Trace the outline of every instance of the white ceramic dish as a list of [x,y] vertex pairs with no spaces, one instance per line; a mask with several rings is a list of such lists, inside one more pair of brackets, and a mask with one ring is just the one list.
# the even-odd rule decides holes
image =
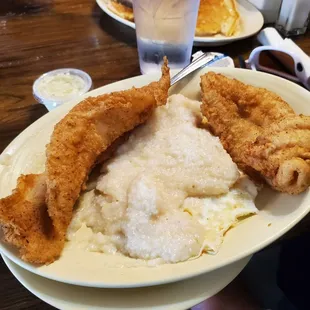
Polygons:
[[[230,37],[226,37],[222,35],[209,36],[201,37],[196,36],[194,39],[194,46],[218,46],[223,45],[239,40],[244,39],[251,36],[255,34],[262,28],[264,21],[263,16],[260,11],[255,8],[252,4],[245,0],[237,0],[237,4],[238,10],[240,14],[241,20],[241,30],[235,35]],[[97,3],[102,10],[107,14],[117,21],[130,27],[135,29],[135,25],[134,22],[129,21],[117,15],[107,8],[107,0],[96,0]]]
[[[176,264],[168,264],[155,267],[147,267],[139,264],[133,268],[137,261],[128,258],[65,248],[60,259],[47,266],[38,267],[24,262],[19,258],[15,249],[8,245],[1,243],[0,248],[1,252],[20,266],[32,272],[48,278],[67,283],[85,286],[113,288],[138,287],[156,285],[178,281],[212,271],[239,260],[258,251],[280,237],[302,219],[310,211],[310,194],[308,190],[299,196],[291,196],[274,192],[269,189],[264,189],[258,196],[256,204],[260,210],[259,214],[245,220],[227,233],[223,245],[217,255],[202,255],[198,259]],[[50,112],[34,123],[16,138],[6,149],[0,157],[0,161],[5,165],[0,165],[0,198],[8,195],[15,186],[17,177],[22,173],[39,172],[43,171],[45,158],[44,152],[54,125],[81,99],[64,105]],[[193,75],[179,82],[171,89],[171,93],[181,93],[193,99],[200,99],[200,75],[210,70],[216,71],[250,84],[267,88],[283,97],[298,113],[310,114],[310,92],[288,81],[268,74],[247,70],[231,68],[204,68]],[[139,87],[157,79],[160,75],[144,75],[111,84],[88,93],[83,96],[93,96],[134,86]]]
[[182,310],[187,309],[211,297],[221,290],[233,280],[241,272],[251,257],[246,258],[235,263],[210,273],[185,281],[153,287],[130,289],[110,289],[88,288],[70,285],[57,282],[35,275],[18,266],[6,257],[2,256],[5,263],[12,273],[23,286],[39,298],[49,304],[61,310],[122,310],[126,309],[153,310]]

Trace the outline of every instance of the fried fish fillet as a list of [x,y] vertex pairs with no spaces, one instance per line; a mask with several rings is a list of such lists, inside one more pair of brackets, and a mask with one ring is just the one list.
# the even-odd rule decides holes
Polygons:
[[310,116],[296,115],[291,107],[277,95],[263,88],[259,88],[244,84],[234,79],[230,79],[220,74],[210,72],[201,78],[202,100],[201,113],[207,117],[210,126],[215,135],[219,136],[224,147],[241,169],[253,177],[266,180],[274,189],[291,194],[299,194],[310,186]]
[[200,3],[196,28],[196,36],[205,36],[218,34],[220,33],[226,36],[232,36],[236,31],[239,25],[240,19],[239,14],[237,10],[235,0],[200,0]]
[[46,164],[45,173],[38,175],[23,175],[19,177],[17,187],[10,196],[0,200],[0,223],[3,229],[5,240],[19,248],[22,259],[29,262],[43,264],[51,263],[60,256],[65,242],[66,231],[72,217],[73,207],[98,156],[103,152],[117,139],[138,125],[146,121],[156,107],[166,103],[170,81],[169,70],[166,59],[162,69],[162,76],[159,82],[154,82],[142,88],[133,88],[129,90],[87,98],[71,110],[55,127],[46,151]]

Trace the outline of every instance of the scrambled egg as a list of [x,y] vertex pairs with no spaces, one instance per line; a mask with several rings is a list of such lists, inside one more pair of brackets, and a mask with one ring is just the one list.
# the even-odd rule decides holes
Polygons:
[[231,190],[227,194],[214,197],[210,197],[200,198],[190,197],[185,200],[183,206],[183,210],[192,216],[201,224],[205,227],[205,235],[202,250],[211,254],[216,254],[218,251],[223,241],[225,233],[231,228],[239,222],[241,218],[257,213],[258,211],[254,204],[254,200],[257,194],[257,189],[253,183],[248,177],[243,176]]

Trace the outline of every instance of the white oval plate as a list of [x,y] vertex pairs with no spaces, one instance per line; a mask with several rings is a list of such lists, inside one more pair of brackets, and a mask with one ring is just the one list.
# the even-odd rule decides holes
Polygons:
[[36,296],[47,303],[61,310],[119,310],[123,309],[156,310],[166,310],[170,309],[177,310],[181,310],[188,309],[213,296],[226,286],[239,274],[249,261],[250,257],[248,257],[235,263],[210,273],[185,281],[153,287],[129,289],[110,289],[88,288],[70,285],[57,282],[35,275],[18,266],[6,257],[2,256],[5,263],[17,280],[27,289]]
[[[8,245],[0,242],[0,251],[10,259],[20,266],[41,276],[67,283],[85,286],[113,288],[138,287],[156,285],[173,282],[203,274],[237,261],[258,251],[277,239],[302,219],[310,211],[310,194],[308,190],[301,195],[293,196],[278,193],[266,188],[258,195],[256,203],[260,210],[259,214],[243,221],[227,233],[223,245],[217,255],[203,255],[197,259],[176,264],[167,264],[156,267],[148,267],[137,262],[133,259],[105,254],[65,248],[60,259],[50,265],[38,267],[24,262],[19,258],[15,249]],[[17,177],[22,173],[35,173],[43,171],[45,158],[44,154],[45,146],[48,142],[54,126],[81,98],[91,95],[96,96],[100,94],[123,89],[127,89],[133,86],[140,87],[156,79],[160,76],[156,74],[140,76],[111,84],[95,90],[72,102],[64,105],[48,113],[29,127],[11,143],[0,157],[0,161],[6,165],[0,165],[0,198],[8,195],[15,186]],[[171,89],[171,93],[181,93],[192,99],[200,99],[200,75],[210,70],[220,72],[230,77],[234,77],[246,83],[267,88],[283,97],[298,113],[310,114],[310,93],[299,86],[286,80],[270,75],[253,71],[231,68],[204,68],[193,75],[179,82]]]
[[[253,35],[257,33],[262,27],[264,23],[264,18],[260,11],[255,8],[252,4],[245,0],[237,0],[237,7],[240,15],[241,21],[241,30],[236,35],[229,37],[223,35],[207,36],[203,37],[195,36],[194,41],[194,46],[218,46],[223,45],[239,40],[244,39]],[[107,8],[107,0],[96,0],[99,7],[107,14],[114,19],[123,24],[135,29],[135,23],[127,20],[119,16]]]

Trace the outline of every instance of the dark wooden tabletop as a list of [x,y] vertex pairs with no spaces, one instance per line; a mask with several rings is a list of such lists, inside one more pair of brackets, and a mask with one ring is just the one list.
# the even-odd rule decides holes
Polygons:
[[[0,152],[21,132],[28,126],[47,112],[45,107],[35,102],[32,93],[32,85],[35,79],[43,73],[57,68],[70,67],[82,69],[91,75],[95,88],[120,80],[140,74],[135,39],[135,34],[133,30],[115,21],[101,11],[94,0],[1,0],[0,5]],[[29,293],[10,273],[1,259],[0,266],[0,309],[54,309]],[[222,47],[214,48],[200,48],[204,51],[216,51],[223,52],[237,60],[238,55],[248,56],[250,51],[259,44],[254,37]],[[296,38],[297,43],[309,54],[310,50],[310,34]],[[307,229],[308,217],[288,236],[292,237]]]

